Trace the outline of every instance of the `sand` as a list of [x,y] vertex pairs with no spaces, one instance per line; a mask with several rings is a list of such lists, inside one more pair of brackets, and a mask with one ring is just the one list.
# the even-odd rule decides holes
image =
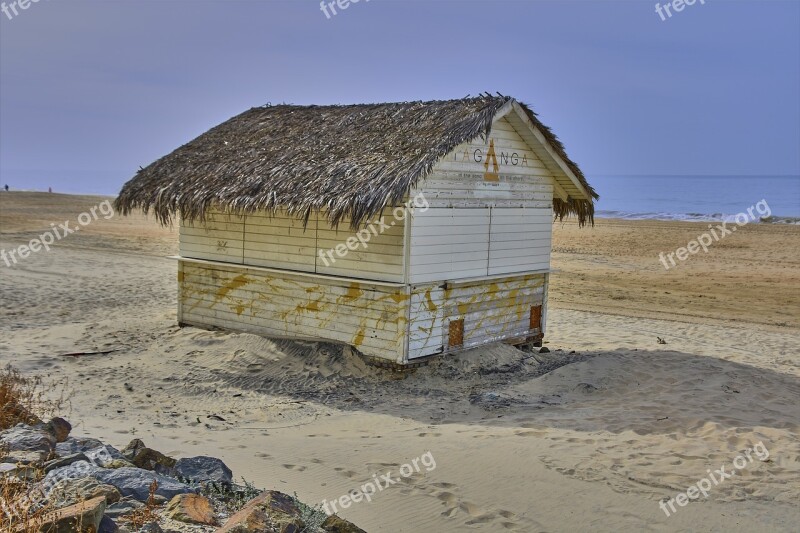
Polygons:
[[[370,532],[454,531],[797,531],[800,510],[800,226],[750,225],[668,272],[658,261],[658,253],[673,251],[706,230],[708,224],[600,220],[595,228],[556,225],[546,345],[550,354],[532,354],[501,344],[440,360],[406,377],[371,367],[332,344],[270,340],[250,335],[176,327],[176,268],[176,232],[142,217],[115,217],[90,224],[10,269],[0,262],[0,363],[12,363],[25,372],[70,379],[74,434],[89,434],[123,447],[134,435],[160,451],[178,456],[205,454],[221,457],[237,473],[258,486],[294,493],[306,502],[332,501],[386,472],[398,479],[401,466],[429,452],[436,462],[339,513]],[[104,198],[21,193],[0,194],[0,249],[21,245],[56,223],[75,217]],[[722,467],[737,472],[668,517],[659,505]],[[735,469],[733,460],[760,442],[770,455]],[[63,352],[116,349],[108,355],[63,358]]]

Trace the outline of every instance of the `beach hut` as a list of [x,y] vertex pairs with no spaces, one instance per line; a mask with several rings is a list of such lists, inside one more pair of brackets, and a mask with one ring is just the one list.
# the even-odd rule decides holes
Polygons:
[[140,171],[122,189],[115,206],[123,215],[138,209],[154,213],[162,224],[179,224],[178,291],[178,322],[183,325],[249,332],[269,337],[334,341],[351,347],[377,362],[404,365],[493,342],[540,342],[545,330],[553,221],[573,214],[581,225],[593,223],[594,201],[599,198],[555,136],[527,106],[510,97],[485,95],[457,100],[333,106],[276,105],[253,108],[217,126]]

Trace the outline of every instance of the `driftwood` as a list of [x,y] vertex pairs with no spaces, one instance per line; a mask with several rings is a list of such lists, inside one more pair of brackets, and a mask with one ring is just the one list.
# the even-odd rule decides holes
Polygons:
[[89,355],[105,355],[119,350],[115,349],[111,349],[113,350],[97,351],[73,352],[72,353],[60,354],[61,357],[75,357]]

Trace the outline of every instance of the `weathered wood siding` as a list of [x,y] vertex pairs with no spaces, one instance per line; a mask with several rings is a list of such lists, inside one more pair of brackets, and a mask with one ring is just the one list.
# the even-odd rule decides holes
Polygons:
[[316,248],[318,225],[317,217],[311,217],[304,228],[304,221],[281,211],[271,214],[261,212],[244,216],[244,264],[258,266],[307,272],[315,272]]
[[[492,280],[450,284],[446,287],[424,284],[411,286],[409,330],[409,359],[474,347],[487,343],[511,338],[536,335],[543,332],[544,320],[540,329],[531,330],[530,325],[531,307],[544,305],[547,281],[547,274],[531,274]],[[464,331],[463,346],[453,347],[448,345],[448,329],[450,321],[464,319]]]
[[[318,234],[318,250],[323,254],[324,258],[318,255],[316,261],[316,273],[393,282],[404,282],[404,214],[399,218],[395,217],[392,209],[385,209],[383,213],[375,217],[366,227],[356,231],[350,230],[350,220],[345,218],[335,230],[325,222],[324,214],[320,219]],[[345,245],[349,241],[353,250],[348,250],[344,257],[339,257],[335,252],[337,246]],[[361,244],[360,237],[366,244]],[[382,219],[383,225],[379,223]]]
[[379,284],[311,275],[296,274],[259,268],[186,260],[181,260],[179,266],[179,323],[202,327],[216,327],[268,336],[328,340],[353,346],[368,355],[403,363],[407,326],[408,296],[406,286],[390,284]]
[[[349,228],[349,220],[342,221],[337,230],[329,226],[324,214],[312,215],[305,227],[302,220],[283,212],[272,214],[262,212],[240,216],[217,212],[211,214],[205,222],[182,222],[179,231],[180,255],[184,257],[311,273],[325,274],[379,281],[404,282],[404,221],[395,218],[392,210],[388,209],[363,231],[355,232]],[[337,246],[347,251],[343,257],[336,253]],[[385,227],[377,222],[383,217]]]
[[495,122],[486,143],[479,138],[458,147],[435,167],[432,173],[412,194],[423,194],[430,207],[427,211],[414,213],[411,224],[409,282],[416,283],[545,270],[549,268],[552,225],[553,173],[505,118]]
[[233,215],[218,213],[213,213],[208,216],[205,222],[181,222],[179,229],[179,248],[181,256],[240,264],[243,263],[244,218]]

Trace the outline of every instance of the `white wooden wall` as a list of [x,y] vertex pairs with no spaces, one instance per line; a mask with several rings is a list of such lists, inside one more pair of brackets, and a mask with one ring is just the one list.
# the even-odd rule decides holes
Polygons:
[[349,227],[349,220],[342,221],[337,229],[330,227],[324,214],[311,216],[305,228],[302,220],[281,211],[273,215],[263,212],[240,216],[217,212],[210,215],[205,222],[182,222],[179,230],[180,256],[222,262],[381,281],[404,282],[404,221],[395,219],[391,209],[386,209],[382,215],[375,217],[375,222],[382,217],[389,228],[381,231],[377,223],[372,226],[366,246],[359,245],[342,257],[334,252],[330,255],[326,254],[356,235]]
[[[544,270],[549,269],[552,225],[553,174],[507,120],[501,119],[495,123],[487,141],[476,139],[457,148],[434,168],[433,172],[412,194],[422,193],[431,207],[427,211],[414,213],[411,225],[409,283],[420,283]],[[489,149],[489,140],[493,141],[499,168],[499,181],[486,181],[484,165]]]

